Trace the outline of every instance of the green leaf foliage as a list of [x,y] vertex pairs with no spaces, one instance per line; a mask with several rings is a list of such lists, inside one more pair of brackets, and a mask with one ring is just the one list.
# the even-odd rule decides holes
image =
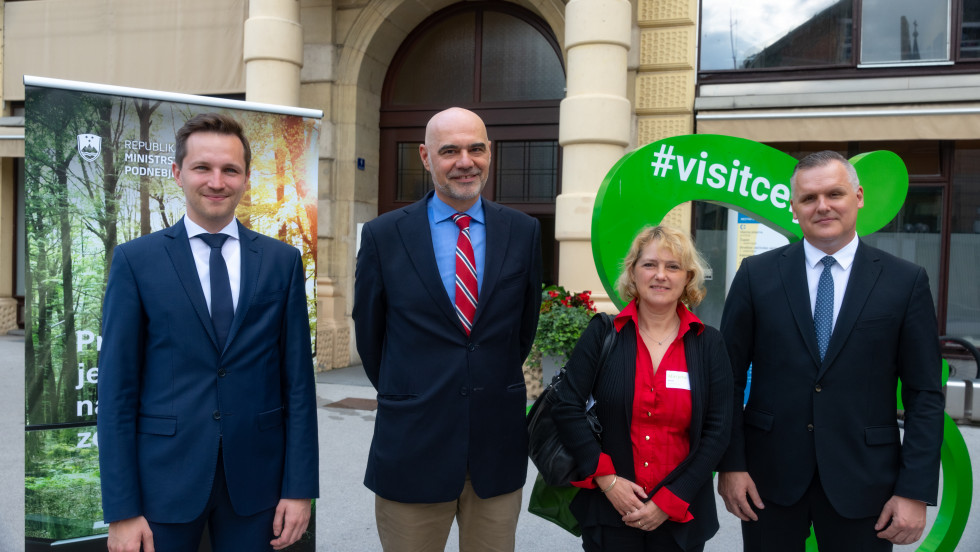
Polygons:
[[528,362],[533,366],[538,366],[542,356],[557,357],[562,365],[571,353],[581,334],[596,311],[590,291],[575,293],[569,292],[562,287],[553,285],[543,288],[541,305],[537,331]]

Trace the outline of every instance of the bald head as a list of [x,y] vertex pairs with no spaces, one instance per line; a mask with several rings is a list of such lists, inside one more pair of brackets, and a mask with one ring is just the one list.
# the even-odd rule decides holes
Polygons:
[[488,179],[491,154],[491,146],[484,123],[476,113],[462,108],[454,107],[438,113],[431,118],[426,127],[425,143],[419,146],[420,156],[424,166],[431,174],[436,194],[439,198],[460,212],[464,211],[475,203]]
[[434,138],[445,132],[458,132],[468,128],[476,135],[482,137],[484,142],[488,142],[487,133],[483,120],[475,113],[464,108],[452,107],[438,113],[433,116],[426,125],[425,144],[431,144]]

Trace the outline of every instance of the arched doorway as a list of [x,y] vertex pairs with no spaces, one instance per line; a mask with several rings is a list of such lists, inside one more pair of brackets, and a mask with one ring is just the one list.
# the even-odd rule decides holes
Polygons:
[[433,185],[418,156],[418,146],[424,139],[425,124],[433,114],[452,105],[476,111],[486,122],[493,149],[493,165],[483,197],[522,211],[539,219],[542,227],[543,276],[547,284],[557,281],[557,250],[554,239],[555,219],[555,197],[560,191],[561,150],[558,144],[559,103],[564,96],[565,77],[560,47],[547,25],[531,12],[512,4],[497,2],[466,2],[443,9],[422,22],[404,41],[390,64],[381,95],[378,214],[407,205],[421,198]]

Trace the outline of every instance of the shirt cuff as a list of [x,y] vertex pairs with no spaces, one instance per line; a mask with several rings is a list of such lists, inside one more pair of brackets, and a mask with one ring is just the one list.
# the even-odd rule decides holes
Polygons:
[[677,496],[665,487],[661,487],[653,496],[652,501],[663,511],[668,515],[668,519],[675,522],[684,523],[694,519],[689,510],[689,504]]
[[572,481],[571,484],[576,487],[588,489],[597,488],[597,486],[594,481],[594,478],[606,475],[615,475],[616,473],[611,457],[605,453],[600,453],[598,464],[595,473],[580,481]]

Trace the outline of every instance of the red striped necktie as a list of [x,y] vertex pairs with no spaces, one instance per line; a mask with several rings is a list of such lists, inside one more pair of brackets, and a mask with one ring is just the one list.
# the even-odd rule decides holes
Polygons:
[[455,310],[468,336],[471,331],[478,300],[478,283],[475,262],[475,257],[469,231],[471,216],[463,213],[456,213],[451,217],[460,230],[456,246]]

